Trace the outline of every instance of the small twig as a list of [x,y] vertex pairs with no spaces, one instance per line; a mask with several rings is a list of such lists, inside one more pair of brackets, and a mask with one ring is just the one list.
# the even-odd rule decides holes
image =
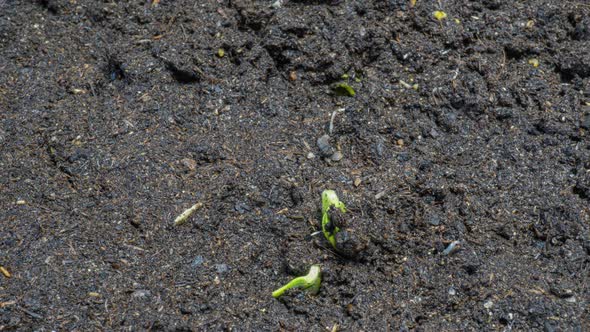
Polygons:
[[125,247],[126,245],[126,247],[140,251],[145,251],[147,250],[140,247],[128,244],[124,244]]
[[389,188],[385,188],[385,189],[375,195],[375,200],[378,200],[382,198],[389,190]]
[[287,218],[294,220],[304,220],[305,218],[304,216],[300,215],[286,215]]
[[174,287],[178,287],[195,286],[202,287],[207,286],[211,283],[209,282],[200,282],[197,280],[193,280],[191,281],[184,281],[178,282],[174,284]]
[[34,318],[41,320],[43,320],[43,318],[42,316],[27,309],[21,306],[18,306],[18,309],[22,311],[28,315]]
[[16,302],[14,301],[9,301],[5,302],[0,302],[0,308],[2,308],[12,305],[16,304]]
[[334,122],[336,115],[338,112],[342,112],[346,110],[343,108],[341,108],[334,111],[333,112],[331,116],[331,119],[329,125],[329,135],[332,135],[333,132]]

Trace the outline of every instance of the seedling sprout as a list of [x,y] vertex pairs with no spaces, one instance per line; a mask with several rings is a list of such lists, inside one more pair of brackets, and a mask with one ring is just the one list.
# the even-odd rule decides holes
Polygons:
[[346,209],[344,203],[340,201],[335,191],[333,190],[324,190],[322,193],[322,231],[327,240],[331,243],[333,247],[337,247],[336,246],[335,234],[341,230],[337,227],[331,232],[326,228],[330,221],[328,214],[329,209],[333,206],[338,209],[342,212],[346,212]]
[[300,288],[309,292],[314,295],[318,293],[320,288],[321,280],[321,274],[320,265],[312,265],[310,269],[308,274],[305,276],[298,277],[292,280],[287,284],[273,292],[272,295],[275,299],[281,296],[288,290],[294,288]]

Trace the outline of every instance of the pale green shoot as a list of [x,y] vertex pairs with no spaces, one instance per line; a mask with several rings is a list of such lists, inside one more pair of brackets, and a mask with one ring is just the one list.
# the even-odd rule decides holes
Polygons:
[[318,294],[321,282],[321,276],[320,265],[312,265],[310,269],[308,274],[305,276],[298,277],[294,279],[287,284],[273,292],[272,295],[275,299],[283,295],[285,291],[294,288],[300,288],[304,290],[308,291],[312,294]]

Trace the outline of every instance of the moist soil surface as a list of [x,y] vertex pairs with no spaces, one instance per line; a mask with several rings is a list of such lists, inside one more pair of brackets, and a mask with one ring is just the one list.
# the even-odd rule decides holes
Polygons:
[[[94,330],[153,331],[235,330],[240,331],[511,331],[590,331],[590,4],[585,1],[475,1],[343,0],[339,1],[299,0],[267,1],[227,0],[174,1],[0,0],[0,266],[0,331]],[[321,191],[333,188],[347,207],[350,221],[367,241],[366,249],[357,257],[340,256],[317,232],[321,218]],[[320,293],[314,296],[296,289],[275,300],[270,293],[313,264],[320,264],[323,275]],[[183,225],[173,226],[175,217],[196,203],[204,204]],[[316,139],[331,133],[327,146],[318,147]],[[346,88],[333,86],[345,83],[357,93],[350,97]],[[438,9],[448,15],[439,21],[432,14]],[[325,153],[327,149],[341,153],[341,159]]]

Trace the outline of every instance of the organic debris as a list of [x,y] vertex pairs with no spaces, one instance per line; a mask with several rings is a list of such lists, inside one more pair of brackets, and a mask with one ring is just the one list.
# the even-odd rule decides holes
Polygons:
[[1,273],[7,278],[11,278],[11,274],[10,273],[5,267],[1,266],[0,267],[0,273]]
[[203,203],[200,202],[195,204],[188,209],[186,210],[174,220],[174,224],[175,226],[179,226],[185,223],[187,220],[194,212],[203,207]]

